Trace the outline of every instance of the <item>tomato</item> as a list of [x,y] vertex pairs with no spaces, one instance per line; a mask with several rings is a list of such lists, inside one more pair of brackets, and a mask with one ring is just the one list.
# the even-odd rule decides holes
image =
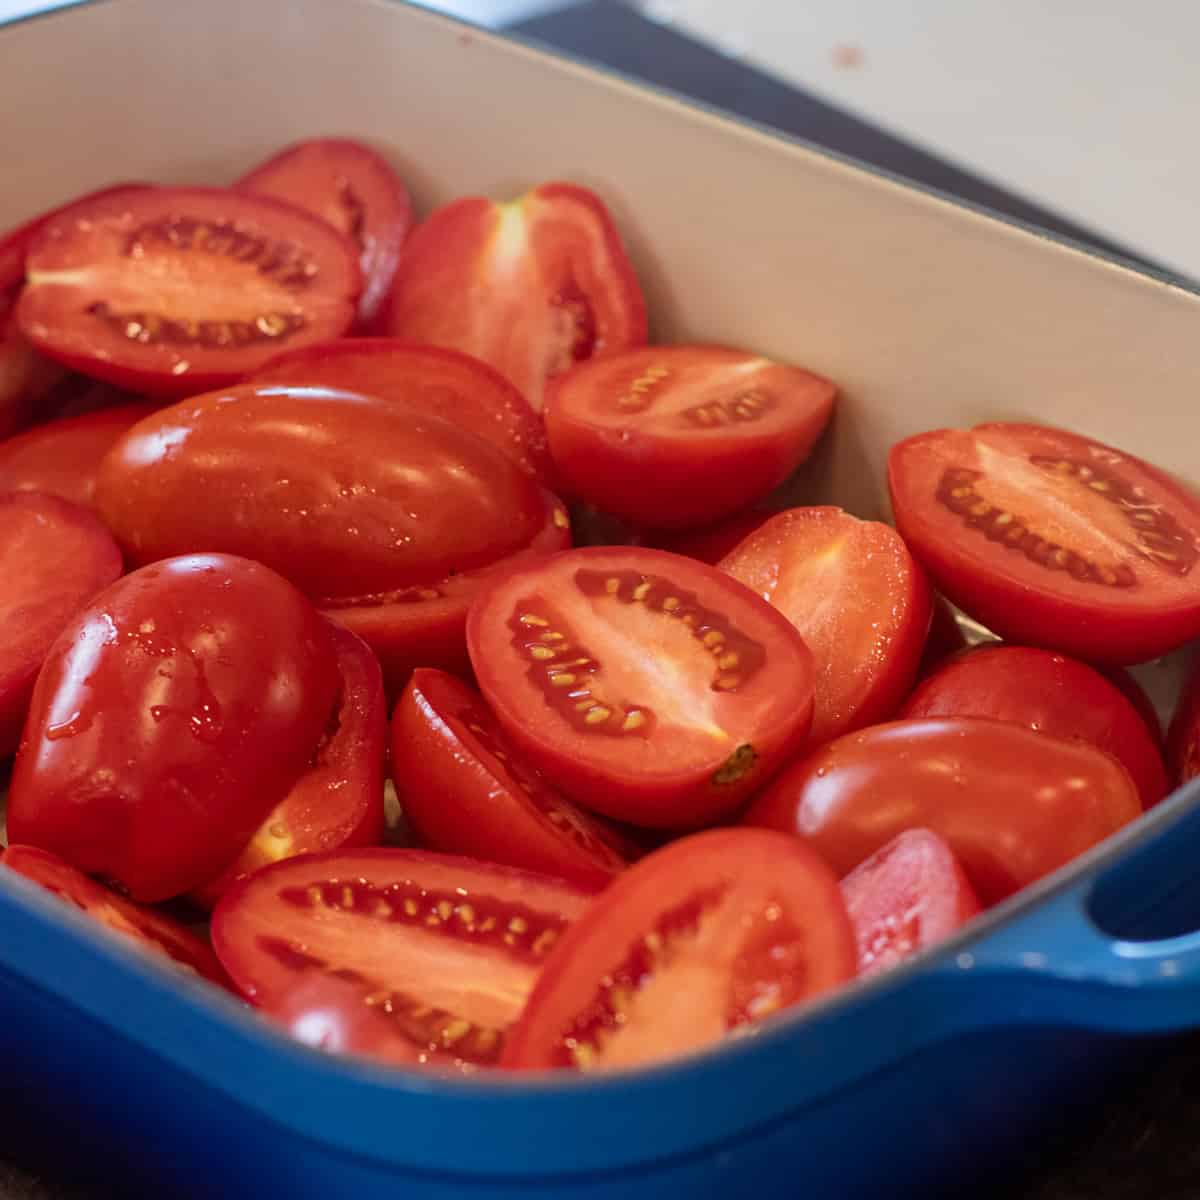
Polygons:
[[276,863],[236,883],[220,901],[212,917],[212,940],[220,960],[243,995],[268,1015],[277,1017],[303,1039],[329,1048],[367,1053],[406,1065],[428,1064],[466,1068],[494,1064],[551,947],[592,902],[591,893],[551,878],[461,858],[409,850],[376,848],[297,857]]
[[856,957],[854,936],[835,876],[815,853],[798,840],[765,831],[721,830],[694,835],[655,852],[616,880],[555,947],[506,1048],[502,1066],[517,1069],[568,1067],[584,1071],[609,1070],[640,1065],[699,1049],[787,1007],[811,1001],[854,975]]
[[817,746],[847,731],[890,717],[910,688],[920,659],[930,621],[930,593],[924,574],[895,530],[881,523],[856,519],[836,507],[793,508],[771,518],[718,565],[781,611],[799,631],[813,653],[817,667],[815,708],[808,744]]
[[514,384],[536,411],[541,411],[546,381],[581,360],[645,344],[647,332],[644,300],[614,224],[600,199],[586,189],[565,183],[545,183],[510,203],[495,203],[483,197],[462,198],[437,210],[412,234],[404,248],[382,331],[403,339],[461,350],[492,365]]
[[1194,665],[1191,674],[1180,695],[1166,736],[1166,760],[1174,786],[1181,786],[1200,774],[1200,663]]
[[235,881],[272,862],[305,853],[374,845],[381,841],[384,831],[384,762],[386,750],[387,713],[380,667],[370,648],[355,635],[333,624],[330,631],[341,680],[341,689],[324,734],[313,752],[312,760],[284,798],[271,811],[235,860],[215,879],[192,893],[192,899],[210,908]]
[[692,530],[671,532],[657,531],[646,532],[642,543],[713,565],[717,565],[773,516],[773,512],[760,508],[753,508],[712,525]]
[[1154,744],[1161,751],[1164,741],[1163,729],[1157,708],[1145,690],[1129,671],[1121,667],[1102,664],[1094,668],[1119,690],[1128,699],[1144,722]]
[[74,615],[122,573],[121,553],[110,535],[91,514],[57,497],[33,492],[0,493],[0,673],[0,760],[15,752],[39,670],[53,642]]
[[38,848],[11,844],[0,859],[0,865],[31,880],[145,951],[168,959],[178,966],[223,987],[228,985],[227,977],[210,947],[181,923],[154,909],[137,904],[94,881],[58,857]]
[[457,351],[406,343],[392,338],[350,338],[285,353],[254,373],[253,382],[327,387],[351,391],[388,400],[396,399],[443,418],[496,445],[524,470],[546,483],[551,473],[544,426],[516,388],[490,366]]
[[625,867],[634,849],[612,828],[576,807],[536,772],[524,764],[475,690],[439,670],[415,670],[393,715],[391,730],[391,773],[406,820],[423,846],[540,872],[600,887]]
[[932,605],[930,625],[917,674],[919,678],[928,675],[951,656],[967,648],[967,640],[954,612],[944,599],[935,593],[932,597]]
[[978,717],[896,721],[846,735],[790,767],[751,806],[744,823],[801,834],[839,873],[846,873],[904,831],[924,827],[942,836],[957,856],[982,903],[992,904],[1061,866],[1137,817],[1142,810],[1135,784],[1118,761],[1086,742],[1061,740],[1017,725]]
[[412,205],[405,186],[384,159],[364,144],[347,139],[323,138],[300,142],[288,147],[240,179],[236,190],[273,197],[294,204],[324,219],[357,246],[364,284],[358,307],[358,322],[366,326],[374,319],[391,286],[402,247],[412,223]]
[[768,494],[806,458],[830,418],[835,392],[833,384],[804,370],[735,349],[716,346],[684,345],[640,348],[583,362],[554,379],[548,389],[544,414],[551,453],[570,490],[592,504],[636,524],[663,529],[695,527],[730,515]]
[[1167,780],[1160,752],[1139,713],[1117,687],[1087,665],[1049,651],[1006,645],[979,646],[945,663],[918,687],[899,713],[904,718],[951,717],[985,717],[1021,724],[1058,738],[1086,740],[1118,759],[1129,773],[1146,808],[1158,802],[1167,792]]
[[102,459],[115,442],[131,427],[155,411],[151,405],[135,404],[103,409],[41,425],[0,443],[0,490],[30,490],[51,493],[86,508],[92,507],[97,473]]
[[467,618],[468,647],[480,688],[516,750],[579,804],[606,815],[650,827],[685,828],[703,825],[734,811],[802,742],[812,719],[814,659],[798,633],[779,612],[715,568],[660,551],[628,547],[593,547],[571,551],[504,573],[481,590]]
[[1098,662],[1122,664],[1141,661],[1169,651],[1200,634],[1200,499],[1142,460],[1072,433],[1031,425],[990,423],[968,431],[940,430],[910,438],[892,447],[888,477],[897,527],[946,597],[1006,640],[1040,646]]
[[362,283],[353,244],[319,218],[269,198],[207,188],[147,188],[98,197],[50,218],[36,235],[27,255],[28,282],[16,309],[21,331],[43,354],[85,373],[150,396],[177,396],[222,386],[263,364],[281,350],[339,336],[352,320]]
[[114,879],[139,901],[153,902],[175,896],[208,880],[230,863],[308,763],[328,720],[337,692],[337,667],[328,628],[304,598],[282,578],[256,562],[215,554],[165,560],[135,572],[109,587],[61,631],[38,678],[11,783],[7,825],[11,839],[57,853],[80,870]]

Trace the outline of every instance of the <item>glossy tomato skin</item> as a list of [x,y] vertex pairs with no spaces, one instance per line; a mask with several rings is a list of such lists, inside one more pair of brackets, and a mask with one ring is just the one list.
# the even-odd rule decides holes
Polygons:
[[78,611],[122,574],[122,555],[109,533],[93,515],[55,496],[32,492],[0,493],[0,681],[0,759],[6,759],[16,750],[39,670],[54,641]]
[[502,1065],[519,1071],[563,1067],[592,1072],[633,1067],[705,1047],[734,1030],[795,1004],[812,1000],[853,977],[856,961],[854,935],[834,873],[801,841],[767,831],[736,829],[699,833],[654,852],[616,880],[557,944],[508,1043]]
[[1021,724],[1058,738],[1081,738],[1117,758],[1131,775],[1145,807],[1151,807],[1166,795],[1167,781],[1162,757],[1141,715],[1119,689],[1092,668],[1058,653],[1017,646],[980,646],[946,662],[917,688],[899,714],[902,718],[984,717]]
[[514,201],[500,205],[482,197],[462,198],[438,209],[411,235],[403,251],[382,332],[408,340],[456,349],[488,362],[512,382],[535,410],[541,412],[546,381],[581,360],[645,344],[647,333],[645,302],[617,231],[602,201],[589,190],[567,183],[553,182],[540,185]]
[[818,375],[732,348],[706,344],[638,348],[580,363],[550,381],[544,414],[551,453],[570,493],[637,525],[663,529],[699,527],[729,516],[766,495],[789,476],[808,455],[831,415],[836,388]]
[[38,678],[11,782],[7,826],[12,839],[52,851],[83,871],[111,878],[139,901],[156,902],[182,893],[212,878],[232,860],[305,767],[329,718],[338,689],[337,667],[328,629],[304,597],[276,573],[248,560],[215,554],[170,559],[136,571],[105,590],[62,630]]
[[391,771],[404,816],[421,844],[431,849],[536,871],[598,888],[625,868],[635,849],[612,827],[576,807],[522,761],[477,692],[458,679],[437,670],[415,670],[394,713],[391,726]]
[[815,709],[807,745],[818,746],[846,732],[891,717],[911,687],[926,640],[931,610],[930,590],[924,573],[894,529],[879,522],[860,520],[835,507],[792,508],[771,518],[742,542],[718,566],[772,604],[796,627],[813,653],[817,666]]
[[838,873],[846,873],[908,828],[928,828],[943,838],[955,853],[982,903],[993,904],[1063,865],[1138,816],[1142,810],[1135,784],[1117,760],[1083,741],[1067,742],[1017,725],[980,718],[947,718],[891,722],[844,736],[792,765],[757,799],[745,815],[743,823],[800,834]]
[[1146,661],[1200,635],[1200,500],[1156,468],[1132,456],[1067,431],[1023,424],[987,424],[968,430],[936,430],[899,442],[890,452],[888,477],[897,528],[947,598],[1005,640],[1063,652],[1088,661],[1118,665]]
[[198,393],[228,384],[288,348],[341,336],[353,319],[362,284],[355,246],[327,223],[298,208],[269,198],[215,188],[142,188],[100,196],[71,207],[45,221],[28,249],[27,282],[16,311],[21,330],[40,352],[83,373],[150,397],[167,398]]
[[509,739],[530,763],[579,804],[610,817],[650,828],[693,829],[733,813],[802,744],[812,718],[814,658],[793,626],[772,607],[716,568],[660,551],[629,547],[588,547],[502,573],[478,594],[468,616],[467,642],[479,687]]

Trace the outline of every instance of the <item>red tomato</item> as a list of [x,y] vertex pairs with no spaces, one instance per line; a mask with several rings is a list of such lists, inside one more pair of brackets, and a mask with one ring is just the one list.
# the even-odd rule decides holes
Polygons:
[[1128,670],[1118,666],[1100,665],[1095,668],[1127,698],[1134,707],[1145,724],[1155,746],[1161,750],[1164,742],[1163,728],[1157,708],[1144,689]]
[[638,283],[611,218],[599,198],[583,188],[563,183],[546,183],[510,203],[495,203],[483,197],[462,198],[437,210],[412,234],[403,251],[385,322],[385,331],[400,338],[461,350],[494,366],[521,391],[535,411],[542,410],[545,382],[578,361],[643,344],[647,336],[645,307]]
[[728,518],[714,525],[693,530],[680,532],[646,531],[642,543],[712,565],[717,565],[775,514],[765,509],[755,508]]
[[742,351],[718,346],[685,345],[640,348],[581,363],[553,380],[547,392],[545,418],[551,453],[571,492],[602,509],[637,524],[663,529],[700,526],[728,516],[761,498],[789,476],[808,455],[830,417],[836,390],[830,382],[806,371]]
[[1166,741],[1166,760],[1174,786],[1181,786],[1200,774],[1200,664],[1196,664],[1179,698],[1168,731]]
[[0,494],[0,671],[0,760],[15,752],[39,670],[53,642],[75,614],[122,573],[121,553],[110,535],[93,515],[57,497],[31,492]]
[[1118,761],[1084,741],[1069,742],[1008,723],[979,718],[952,718],[893,722],[846,735],[790,767],[751,806],[744,823],[801,834],[839,873],[846,873],[905,830],[926,827],[945,839],[963,866],[982,903],[992,904],[1061,866],[1137,817],[1142,810],[1135,785]]
[[238,190],[272,197],[294,204],[324,219],[357,246],[364,284],[358,307],[358,320],[363,326],[372,322],[391,286],[401,250],[412,223],[412,205],[404,184],[383,158],[362,143],[346,139],[325,138],[303,141],[289,146],[242,178],[236,186]]
[[415,671],[391,719],[391,772],[406,820],[423,846],[540,872],[600,887],[625,867],[634,850],[614,829],[576,807],[520,759],[478,694],[459,680],[439,671],[423,669]]
[[181,923],[158,911],[135,903],[94,881],[58,857],[38,848],[12,844],[4,852],[0,864],[28,878],[151,954],[168,958],[181,968],[192,971],[222,987],[228,986],[228,979],[210,947]]
[[967,640],[952,609],[941,596],[933,593],[930,625],[918,670],[918,678],[925,677],[953,655],[967,648]]
[[721,830],[694,835],[655,852],[617,879],[556,946],[507,1045],[502,1065],[517,1069],[567,1067],[588,1071],[637,1066],[702,1048],[738,1029],[792,1005],[811,1000],[853,977],[856,962],[854,936],[835,876],[816,854],[796,839],[761,831]]
[[814,660],[800,636],[781,614],[717,569],[664,552],[633,547],[594,547],[572,551],[502,574],[479,593],[467,620],[468,646],[480,688],[516,749],[580,804],[612,817],[651,827],[698,827],[733,812],[803,742],[812,715]]
[[387,400],[399,400],[444,419],[496,445],[528,473],[547,483],[551,475],[544,425],[518,391],[504,377],[484,363],[456,351],[411,344],[392,338],[351,338],[285,353],[255,373],[253,382],[317,386],[347,390]]
[[271,865],[233,885],[213,913],[212,934],[215,951],[241,993],[267,1014],[281,1020],[302,1040],[328,1048],[371,1054],[397,1063],[469,1067],[495,1063],[508,1030],[521,1011],[550,948],[592,902],[590,893],[552,878],[453,857],[409,850],[372,849],[302,856]]
[[337,697],[337,668],[328,628],[293,586],[260,564],[223,555],[199,555],[159,562],[127,576],[103,592],[60,633],[38,678],[12,778],[7,827],[12,839],[50,850],[85,872],[108,876],[140,901],[155,902],[195,888],[230,863],[310,760]]
[[891,967],[945,939],[980,911],[980,904],[952,851],[938,835],[922,828],[902,833],[853,870],[841,883],[842,892],[854,930],[858,948],[858,971],[861,976]]
[[1158,802],[1167,792],[1167,781],[1161,755],[1139,713],[1119,689],[1090,667],[1050,651],[1005,645],[979,646],[945,663],[918,687],[899,713],[904,718],[951,717],[985,717],[1021,724],[1058,738],[1086,740],[1118,759],[1130,774],[1146,808]]
[[898,529],[946,597],[1002,637],[1105,663],[1134,663],[1165,653],[1200,634],[1200,500],[1148,463],[1069,432],[1022,424],[988,424],[969,430],[940,430],[910,438],[892,447],[888,480]]
[[301,854],[376,845],[384,833],[384,765],[387,731],[387,713],[380,667],[370,648],[355,635],[333,624],[330,631],[341,679],[341,694],[309,765],[284,798],[272,810],[232,864],[214,880],[191,894],[204,907],[212,907],[233,882],[272,862]]
[[154,397],[190,394],[224,385],[259,366],[283,349],[340,336],[352,320],[361,283],[354,245],[321,220],[282,202],[220,189],[146,188],[98,197],[51,217],[36,235],[27,257],[28,281],[16,310],[22,332],[43,353],[84,373]]
[[930,622],[930,593],[924,574],[897,533],[885,524],[857,519],[836,507],[793,508],[771,518],[718,565],[781,611],[798,630],[813,653],[817,668],[815,708],[808,745],[820,745],[843,733],[890,717],[912,685]]

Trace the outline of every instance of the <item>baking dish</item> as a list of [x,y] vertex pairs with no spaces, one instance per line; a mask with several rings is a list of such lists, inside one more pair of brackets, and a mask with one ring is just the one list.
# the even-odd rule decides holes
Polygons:
[[[611,203],[645,283],[657,337],[728,341],[809,366],[842,385],[842,408],[802,490],[868,517],[884,510],[883,463],[890,443],[920,429],[992,419],[1031,419],[1073,427],[1200,482],[1192,451],[1200,437],[1200,301],[1194,293],[679,101],[408,6],[376,0],[208,0],[106,0],[0,29],[0,95],[8,154],[0,224],[111,179],[230,180],[286,141],[325,132],[370,139],[396,162],[422,208],[469,191],[511,195],[544,178],[571,178],[594,187]],[[1200,888],[1189,880],[1200,840],[1200,789],[1188,788],[1072,868],[995,910],[939,952],[705,1055],[635,1075],[602,1079],[446,1080],[331,1059],[285,1041],[236,1005],[142,961],[21,880],[0,876],[0,1072],[7,1140],[87,1161],[128,1190],[155,1196],[602,1198],[908,1194],[957,1189],[985,1163],[1012,1161],[1032,1133],[1159,1035],[1200,1024]]]

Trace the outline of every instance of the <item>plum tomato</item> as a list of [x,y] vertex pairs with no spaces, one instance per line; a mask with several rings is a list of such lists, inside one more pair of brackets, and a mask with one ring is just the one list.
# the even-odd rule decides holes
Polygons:
[[141,902],[157,902],[206,883],[231,862],[309,763],[337,697],[338,669],[328,626],[299,592],[275,572],[244,559],[214,554],[171,559],[145,567],[111,585],[61,631],[38,677],[11,782],[7,822],[10,838],[54,852],[82,871],[110,878]]
[[813,706],[814,658],[793,626],[774,608],[716,568],[661,551],[629,547],[592,547],[570,551],[500,574],[478,594],[467,620],[468,647],[480,688],[515,749],[582,806],[648,828],[694,828],[730,814],[796,750],[808,732]]
[[984,424],[969,430],[936,430],[897,443],[889,456],[889,483],[897,527],[939,589],[955,604],[1006,640],[1057,650],[1090,661],[1119,664],[1139,662],[1168,652],[1200,634],[1200,500],[1159,470],[1130,455],[1067,431],[1022,424]]

